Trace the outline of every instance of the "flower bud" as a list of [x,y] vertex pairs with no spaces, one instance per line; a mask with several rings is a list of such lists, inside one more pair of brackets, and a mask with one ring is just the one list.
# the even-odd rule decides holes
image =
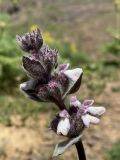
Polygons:
[[58,55],[57,51],[51,49],[46,46],[43,46],[39,52],[37,53],[35,53],[28,57],[23,56],[23,66],[24,68],[27,72],[30,77],[35,79],[39,79],[40,81],[45,83],[49,81],[51,75],[52,69],[56,66],[57,62],[57,53]]
[[27,52],[32,52],[37,51],[35,52],[39,51],[39,50],[43,44],[43,41],[41,33],[39,29],[37,27],[36,30],[30,33],[27,33],[21,37],[22,36],[16,35],[16,38],[17,42],[22,49]]
[[48,75],[45,69],[42,64],[38,61],[36,61],[33,59],[31,59],[28,57],[23,56],[23,66],[28,75],[29,76],[34,79],[38,79],[42,82],[45,82],[49,79],[50,73]]

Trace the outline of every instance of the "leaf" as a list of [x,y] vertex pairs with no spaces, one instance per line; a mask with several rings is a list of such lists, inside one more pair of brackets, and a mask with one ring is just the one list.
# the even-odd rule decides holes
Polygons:
[[53,157],[54,157],[58,156],[62,154],[71,146],[79,141],[82,136],[83,135],[79,135],[79,136],[71,139],[65,140],[67,141],[60,142],[60,143],[56,145],[53,155]]

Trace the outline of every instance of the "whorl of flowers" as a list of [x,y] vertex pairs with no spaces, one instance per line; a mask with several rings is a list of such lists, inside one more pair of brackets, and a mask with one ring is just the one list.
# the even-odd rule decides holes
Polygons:
[[59,108],[61,110],[50,123],[50,127],[56,134],[68,137],[70,139],[63,143],[63,142],[57,145],[54,152],[54,156],[56,156],[63,153],[67,148],[73,144],[77,143],[80,139],[82,133],[85,128],[90,126],[90,124],[98,124],[100,121],[100,117],[105,111],[105,107],[93,107],[94,100],[86,100],[82,103],[78,100],[75,95],[70,98],[70,105],[68,109],[66,108],[65,101],[67,95],[72,94],[78,91],[80,87],[83,71],[81,68],[72,69],[68,69],[70,64],[62,64],[58,65],[58,51],[54,49],[49,48],[48,46],[43,43],[42,35],[38,27],[36,30],[30,33],[27,33],[22,36],[16,36],[17,41],[22,50],[29,53],[28,56],[23,56],[22,63],[23,63],[23,67],[30,79],[29,81],[25,82],[20,85],[21,90],[31,99],[40,102],[52,102],[56,104]]

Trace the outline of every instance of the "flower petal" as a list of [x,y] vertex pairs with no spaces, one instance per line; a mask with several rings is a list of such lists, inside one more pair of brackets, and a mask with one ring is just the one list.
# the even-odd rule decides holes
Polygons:
[[90,124],[98,124],[100,121],[101,120],[96,117],[92,116],[88,114],[84,114],[86,115],[82,115],[81,118],[82,119],[85,126],[88,127],[89,127]]
[[60,72],[64,72],[68,69],[69,65],[69,63],[65,64],[61,64],[58,66],[58,70],[57,72],[59,75]]
[[66,72],[64,73],[67,77],[73,81],[75,81],[75,83],[83,72],[84,71],[80,68],[76,68],[76,69],[64,71]]
[[77,97],[75,96],[71,96],[70,99],[70,103],[73,103],[77,101]]
[[77,100],[76,96],[71,96],[70,101],[70,106],[80,107],[81,105],[80,101],[78,100]]
[[98,124],[100,121],[100,119],[96,117],[89,115],[88,116],[90,120],[90,123],[93,124]]
[[68,114],[67,110],[62,110],[59,114],[60,117],[63,118],[69,118],[69,112]]
[[82,115],[81,118],[83,122],[86,127],[89,127],[90,123],[90,119],[88,114],[84,114],[86,115]]
[[84,100],[83,104],[82,105],[86,108],[87,108],[93,104],[94,102],[94,100]]
[[70,123],[68,118],[64,118],[66,119],[61,119],[59,123],[58,122],[57,130],[57,134],[61,134],[65,136],[67,136],[68,133],[70,128]]
[[99,116],[103,114],[106,110],[105,108],[101,106],[102,107],[90,107],[87,109],[87,113],[88,112],[93,115],[99,115]]
[[64,73],[69,80],[69,85],[67,91],[64,93],[63,98],[64,99],[67,94],[70,94],[76,92],[79,88],[81,83],[80,83],[83,72],[84,71],[80,68],[75,68],[77,69],[69,70],[65,71]]

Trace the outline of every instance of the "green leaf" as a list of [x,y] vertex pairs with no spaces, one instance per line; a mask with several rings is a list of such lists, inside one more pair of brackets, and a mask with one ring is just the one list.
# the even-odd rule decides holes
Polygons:
[[65,141],[63,141],[56,145],[53,155],[53,157],[54,157],[58,156],[62,154],[71,146],[79,141],[82,136],[83,135],[78,135],[80,136],[70,139],[69,139]]

